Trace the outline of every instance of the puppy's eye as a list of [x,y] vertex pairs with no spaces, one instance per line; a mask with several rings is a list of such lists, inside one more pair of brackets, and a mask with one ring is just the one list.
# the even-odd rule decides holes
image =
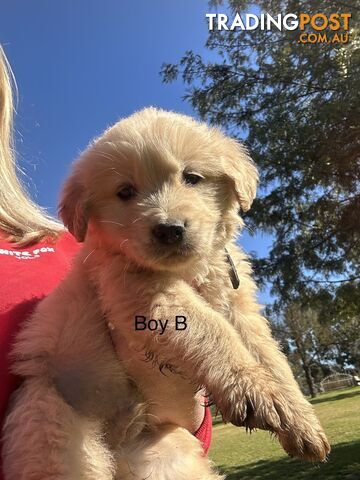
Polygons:
[[201,181],[204,177],[198,174],[186,172],[183,172],[183,178],[186,184],[191,185],[195,185]]
[[126,201],[127,201],[136,196],[136,190],[134,186],[130,184],[125,184],[127,185],[123,185],[118,192],[117,195],[121,200]]

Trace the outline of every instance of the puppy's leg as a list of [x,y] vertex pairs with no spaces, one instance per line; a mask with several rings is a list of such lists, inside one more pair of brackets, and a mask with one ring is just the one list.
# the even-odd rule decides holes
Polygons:
[[26,381],[15,394],[12,407],[5,422],[3,434],[3,470],[5,480],[112,480],[112,457],[103,444],[101,436],[101,426],[92,421],[79,416],[60,398],[55,389],[46,379],[33,378]]
[[153,432],[143,433],[119,452],[118,469],[116,476],[117,480],[212,480],[220,480],[225,477],[216,473],[208,457],[204,455],[199,441],[185,429],[172,425],[165,425],[158,428]]
[[[118,326],[129,345],[136,349],[146,349],[161,364],[169,364],[173,365],[196,384],[205,386],[222,412],[225,419],[241,426],[249,415],[256,418],[257,423],[265,428],[280,429],[280,418],[277,409],[278,402],[277,391],[273,388],[271,375],[266,369],[257,363],[242,343],[236,331],[222,315],[212,309],[186,282],[179,280],[171,280],[160,288],[161,293],[153,296],[149,314],[150,319],[172,319],[162,335],[148,330],[134,331],[134,326]],[[177,330],[174,324],[175,315],[184,315],[187,319],[187,329]],[[115,310],[113,323],[121,313]],[[139,297],[134,294],[134,299]]]
[[[166,295],[166,299],[158,299],[159,304],[152,309],[151,318],[169,318],[183,314],[187,319],[187,329],[180,331],[172,330],[156,338],[151,347],[161,361],[177,364],[181,361],[179,368],[192,379],[207,388],[226,421],[230,421],[236,425],[242,425],[248,416],[255,417],[257,422],[265,428],[280,428],[280,418],[277,410],[278,400],[275,392],[272,388],[272,378],[263,367],[258,364],[239,339],[237,332],[219,313],[213,310],[201,298],[196,296],[187,284],[177,285],[176,297],[172,299],[171,295]],[[185,310],[181,305],[187,305]]]
[[[316,416],[313,407],[304,398],[294,377],[286,357],[280,350],[278,344],[272,336],[267,320],[259,314],[259,307],[251,295],[254,286],[250,285],[244,288],[232,313],[231,321],[238,332],[243,342],[256,360],[261,364],[266,367],[275,381],[277,390],[281,393],[279,400],[281,399],[282,424],[280,430],[275,430],[283,447],[289,454],[310,460],[324,460],[329,452],[330,447],[319,421]],[[253,427],[260,425],[252,425],[250,421],[246,426]],[[248,283],[253,281],[247,278]]]

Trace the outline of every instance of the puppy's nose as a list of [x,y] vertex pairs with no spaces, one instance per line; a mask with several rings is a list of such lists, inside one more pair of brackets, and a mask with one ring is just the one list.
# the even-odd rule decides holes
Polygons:
[[181,243],[183,239],[185,232],[185,227],[184,223],[179,221],[180,222],[164,223],[159,224],[154,227],[152,232],[154,236],[160,243],[165,244],[172,244]]

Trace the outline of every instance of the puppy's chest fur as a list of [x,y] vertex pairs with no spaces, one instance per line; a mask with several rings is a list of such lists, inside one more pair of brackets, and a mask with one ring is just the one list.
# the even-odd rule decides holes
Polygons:
[[209,267],[208,273],[203,282],[197,285],[195,282],[194,286],[203,299],[215,310],[223,314],[225,318],[229,318],[231,314],[234,298],[236,294],[233,289],[230,278],[230,267],[224,260],[222,256],[220,256],[214,260]]
[[[176,302],[176,293],[169,288],[171,281],[167,274],[133,271],[118,259],[104,259],[98,258],[95,267],[91,269],[91,277],[96,287],[116,352],[126,371],[134,380],[149,408],[149,412],[157,417],[160,422],[172,422],[192,430],[190,412],[195,411],[199,401],[198,385],[182,374],[182,358],[158,358],[152,350],[151,338],[157,337],[159,342],[166,341],[166,335],[174,334],[176,314],[186,316],[186,328],[191,329],[191,316],[187,317],[186,305],[181,305]],[[228,266],[220,254],[211,264],[206,266],[206,275],[193,280],[194,295],[199,295],[215,309],[228,318],[230,315],[233,291],[229,277]],[[170,318],[151,318],[151,304],[163,295],[164,302],[170,302]],[[140,329],[136,329],[136,317],[145,317]],[[154,328],[158,321],[158,330],[149,333],[148,327]],[[167,321],[165,330],[162,334],[159,325],[161,321],[163,326]],[[169,289],[169,298],[163,291],[164,285]],[[170,298],[175,298],[173,306]],[[180,335],[187,332],[176,332]]]
[[[199,295],[215,310],[221,313],[228,319],[231,315],[232,309],[237,293],[232,286],[230,278],[230,268],[224,255],[220,254],[214,258],[203,269],[201,275],[187,276],[158,272],[131,270],[125,260],[118,257],[110,259],[99,256],[94,267],[90,269],[90,276],[98,294],[102,308],[110,330],[113,334],[115,330],[127,334],[131,332],[134,342],[134,346],[139,345],[144,341],[145,336],[138,332],[148,328],[148,322],[151,318],[151,308],[154,303],[164,301],[175,314],[186,314],[186,304],[180,304],[177,298],[176,285],[177,280],[184,281],[192,287],[195,295]],[[146,328],[136,328],[136,317],[144,317]],[[156,329],[153,322],[150,330],[161,334],[161,328]],[[167,320],[171,321],[175,319],[154,319],[160,324]],[[187,320],[191,327],[191,315]],[[170,323],[167,328],[171,329]]]

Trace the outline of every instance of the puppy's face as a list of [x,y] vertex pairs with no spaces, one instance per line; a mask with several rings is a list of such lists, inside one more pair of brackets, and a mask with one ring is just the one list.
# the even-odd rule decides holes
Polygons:
[[171,270],[183,267],[200,257],[209,257],[215,249],[221,248],[234,232],[236,215],[239,205],[245,210],[249,207],[255,194],[257,177],[256,170],[242,147],[219,132],[182,115],[151,109],[146,109],[120,122],[110,129],[89,148],[75,165],[73,174],[65,185],[60,210],[64,222],[80,241],[86,238],[97,245],[115,252],[120,252],[137,264],[155,269]]

